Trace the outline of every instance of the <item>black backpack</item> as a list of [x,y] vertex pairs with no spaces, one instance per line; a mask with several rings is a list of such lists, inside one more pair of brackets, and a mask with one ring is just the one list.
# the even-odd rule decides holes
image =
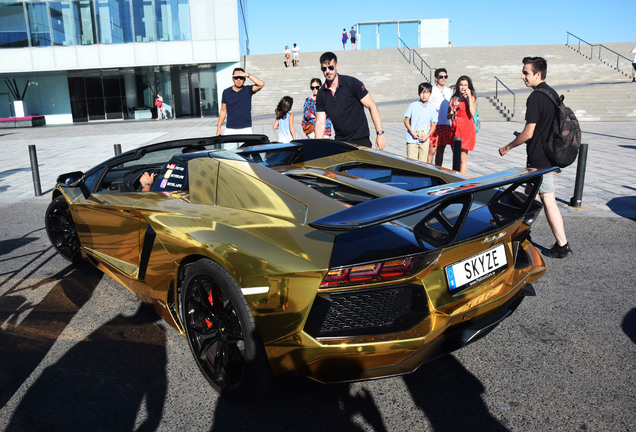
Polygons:
[[564,97],[562,94],[557,102],[549,90],[544,88],[538,88],[534,90],[547,96],[553,102],[556,107],[555,117],[547,140],[544,144],[544,151],[548,159],[553,165],[564,168],[570,165],[576,160],[581,142],[581,131],[578,120],[572,110],[563,104]]

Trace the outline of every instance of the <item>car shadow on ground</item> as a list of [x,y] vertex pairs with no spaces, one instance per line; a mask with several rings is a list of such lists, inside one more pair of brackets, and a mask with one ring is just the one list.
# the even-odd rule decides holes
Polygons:
[[17,407],[6,431],[99,430],[119,431],[132,430],[156,430],[160,424],[165,402],[167,385],[166,370],[167,357],[165,330],[154,322],[160,319],[151,309],[141,305],[133,316],[118,315],[68,350],[57,362],[46,368],[31,386]]
[[[31,285],[25,284],[26,278],[17,282],[0,295],[0,407],[4,406],[40,363],[71,320],[91,296],[97,284],[101,279],[102,273],[94,269],[72,266],[68,266],[51,277]],[[17,274],[36,260],[40,267],[48,260],[41,260],[48,249],[27,255],[32,259],[13,272]],[[27,300],[27,294],[44,288],[48,290],[39,303],[35,304]],[[24,237],[21,242],[8,241],[3,246],[3,252],[19,243],[29,242],[28,237]],[[56,283],[53,288],[43,287],[52,282]],[[14,281],[11,277],[6,280]]]
[[350,384],[320,384],[296,374],[286,374],[276,377],[269,390],[263,395],[247,401],[237,401],[220,397],[215,408],[214,423],[209,431],[216,432],[232,430],[244,430],[277,431],[281,430],[318,431],[332,430],[337,431],[356,431],[369,430],[361,425],[360,421],[370,426],[373,431],[387,431],[374,397],[367,389],[353,390]]
[[448,355],[435,360],[422,366],[415,373],[404,376],[404,381],[409,389],[414,401],[422,410],[431,424],[433,431],[458,431],[475,430],[495,432],[509,431],[491,413],[481,397],[485,390],[483,384],[472,374],[452,355]]
[[[263,396],[247,402],[239,402],[220,397],[215,409],[214,424],[209,431],[216,432],[231,430],[253,430],[267,431],[288,430],[317,431],[334,430],[359,431],[363,430],[388,431],[374,394],[363,385],[339,384],[320,384],[296,375],[291,374],[278,377],[269,391]],[[421,420],[411,411],[405,424],[416,424],[420,426],[428,421],[434,431],[461,431],[470,430],[507,431],[508,429],[492,416],[481,397],[485,386],[452,356],[445,356],[422,366],[417,371],[402,378],[414,402],[421,410]]]

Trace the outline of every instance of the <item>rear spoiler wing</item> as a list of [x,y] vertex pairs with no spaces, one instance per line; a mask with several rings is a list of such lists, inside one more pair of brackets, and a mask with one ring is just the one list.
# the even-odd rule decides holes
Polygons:
[[[525,168],[512,169],[468,180],[423,189],[415,192],[369,200],[365,202],[311,222],[308,225],[319,230],[338,231],[351,231],[372,226],[378,225],[438,207],[440,211],[428,217],[443,217],[441,210],[449,205],[457,203],[464,205],[459,217],[460,225],[465,220],[470,209],[470,205],[476,192],[508,186],[501,194],[496,195],[496,199],[492,204],[504,211],[508,209],[514,211],[517,218],[528,212],[536,196],[544,174],[558,170],[558,166],[546,169],[536,170]],[[514,192],[521,184],[526,184],[531,187],[530,193],[522,201]]]

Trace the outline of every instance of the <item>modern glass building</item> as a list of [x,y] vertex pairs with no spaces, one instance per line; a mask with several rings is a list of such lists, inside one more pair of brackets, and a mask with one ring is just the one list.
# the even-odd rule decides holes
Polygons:
[[232,70],[240,59],[243,34],[239,35],[239,15],[244,9],[242,0],[72,0],[50,1],[0,1],[0,117],[14,117],[13,100],[23,99],[27,115],[45,115],[47,125],[120,119],[124,120],[156,117],[154,102],[157,93],[161,92],[169,117],[191,116],[196,117],[218,115],[220,92],[216,82],[229,83]]

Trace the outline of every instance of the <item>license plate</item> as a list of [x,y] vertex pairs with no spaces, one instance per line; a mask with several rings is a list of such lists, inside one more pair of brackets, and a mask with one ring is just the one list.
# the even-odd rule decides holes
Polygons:
[[473,286],[496,274],[499,269],[504,269],[507,265],[507,261],[504,244],[501,244],[496,247],[469,258],[446,267],[445,269],[449,286],[451,292],[456,292]]

